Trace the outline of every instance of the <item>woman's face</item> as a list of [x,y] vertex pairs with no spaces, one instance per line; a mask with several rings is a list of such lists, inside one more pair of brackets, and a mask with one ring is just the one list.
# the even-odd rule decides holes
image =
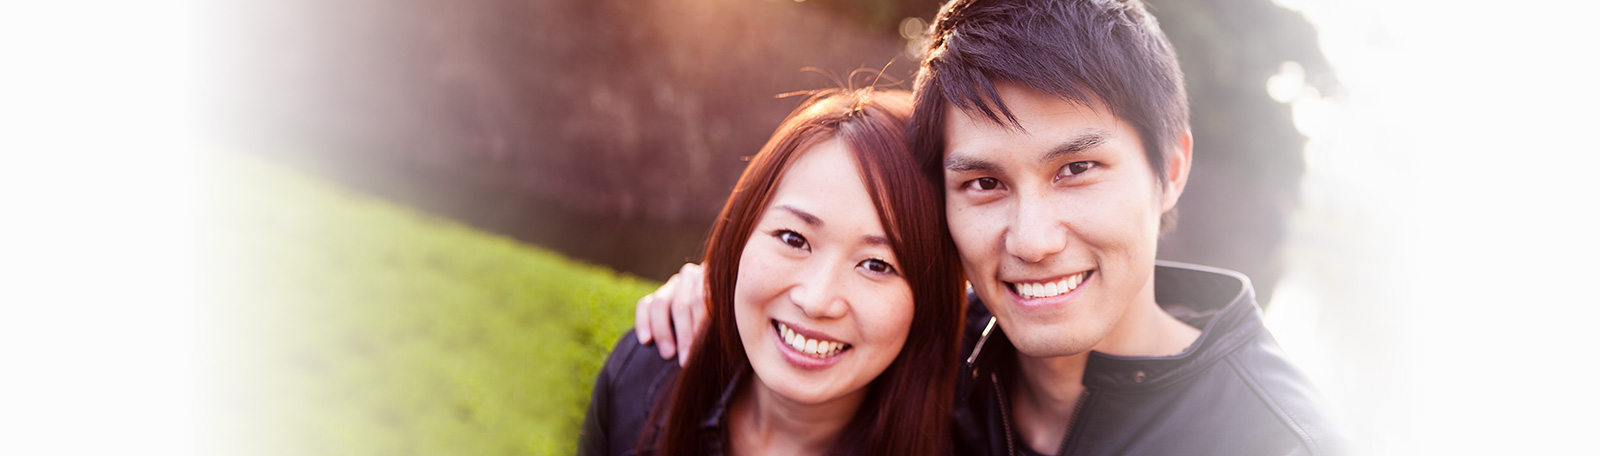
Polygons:
[[802,151],[781,179],[743,251],[735,292],[735,313],[742,343],[757,377],[757,388],[767,388],[785,399],[805,404],[818,404],[865,393],[864,387],[881,374],[900,352],[909,331],[913,313],[913,297],[850,152],[841,141],[831,140]]

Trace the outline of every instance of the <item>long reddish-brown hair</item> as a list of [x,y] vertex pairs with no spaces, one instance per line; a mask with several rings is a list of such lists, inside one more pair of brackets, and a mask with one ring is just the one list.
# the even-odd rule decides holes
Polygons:
[[670,402],[659,405],[653,415],[667,408],[667,420],[660,436],[645,436],[642,444],[667,455],[697,455],[709,453],[701,427],[737,372],[750,366],[734,317],[734,293],[742,252],[781,178],[795,158],[814,145],[837,138],[851,151],[912,294],[914,312],[907,340],[897,358],[868,387],[868,397],[829,453],[834,454],[942,454],[950,452],[950,413],[955,381],[964,295],[961,291],[961,273],[955,248],[947,233],[938,186],[921,175],[905,140],[906,120],[912,110],[909,92],[868,88],[856,90],[830,90],[815,94],[786,118],[760,152],[753,157],[713,227],[704,260],[708,302],[708,325],[700,332],[694,346],[698,348],[678,377]]

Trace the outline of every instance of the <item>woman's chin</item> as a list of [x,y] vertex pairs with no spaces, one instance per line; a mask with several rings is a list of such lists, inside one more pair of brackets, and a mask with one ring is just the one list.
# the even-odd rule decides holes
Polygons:
[[752,359],[752,364],[756,380],[765,389],[786,401],[806,405],[820,405],[835,401],[866,385],[850,385],[854,366],[841,356],[828,360],[823,367],[804,361],[798,366],[782,353],[769,352],[762,363]]
[[758,371],[756,381],[764,389],[783,401],[797,405],[818,406],[835,402],[847,396],[852,392],[862,390],[858,388],[853,389],[836,385],[826,381],[809,381],[792,377],[786,377],[781,373],[768,377],[778,377],[774,378],[762,377]]

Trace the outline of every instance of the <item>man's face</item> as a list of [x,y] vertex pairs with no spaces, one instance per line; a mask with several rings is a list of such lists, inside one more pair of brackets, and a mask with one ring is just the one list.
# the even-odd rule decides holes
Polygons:
[[[1137,130],[1101,106],[1074,104],[1020,85],[1000,84],[998,93],[1020,122],[1022,130],[1010,129],[981,116],[974,117],[948,106],[946,119],[945,182],[949,226],[970,283],[1021,353],[1038,358],[1080,354],[1121,333],[1117,328],[1127,310],[1138,304],[1154,303],[1152,279],[1161,215],[1176,202],[1185,163],[1178,163],[1178,171],[1158,179],[1147,162]],[[1175,178],[1179,184],[1166,188]]]

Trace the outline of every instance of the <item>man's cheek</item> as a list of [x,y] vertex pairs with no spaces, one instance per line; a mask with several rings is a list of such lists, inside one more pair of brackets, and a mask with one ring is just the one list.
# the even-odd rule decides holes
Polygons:
[[[974,274],[974,269],[980,269],[987,258],[989,249],[989,244],[980,233],[970,230],[952,231],[952,239],[956,245],[958,253],[967,269],[969,276]],[[952,226],[959,222],[952,220]]]

